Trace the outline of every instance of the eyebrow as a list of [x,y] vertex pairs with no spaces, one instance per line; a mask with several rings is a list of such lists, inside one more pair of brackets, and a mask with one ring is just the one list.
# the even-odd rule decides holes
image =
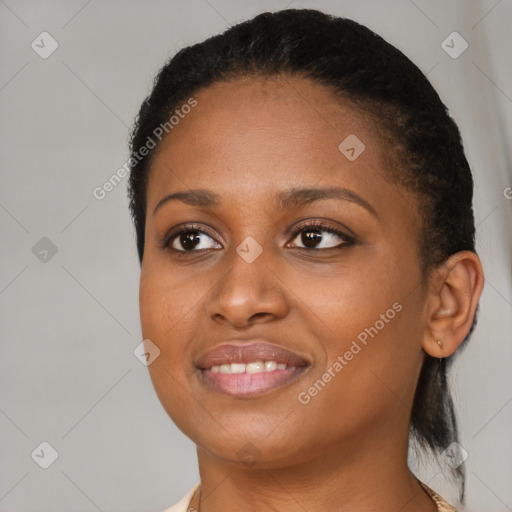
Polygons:
[[165,204],[173,200],[177,200],[190,205],[199,207],[210,208],[220,205],[220,196],[213,192],[202,189],[197,189],[189,191],[173,193],[165,196],[160,200],[154,209],[153,215]]
[[277,197],[278,204],[281,209],[289,209],[321,200],[330,199],[334,199],[343,200],[355,203],[364,208],[377,218],[379,217],[375,209],[365,200],[349,189],[337,187],[330,187],[328,188],[297,188],[282,192]]
[[[320,200],[331,199],[343,200],[355,203],[364,208],[377,218],[379,217],[375,209],[365,200],[349,189],[337,187],[330,187],[328,188],[296,188],[278,193],[276,197],[277,204],[280,209],[290,209],[315,202]],[[177,200],[192,206],[208,208],[212,208],[221,205],[221,199],[219,195],[211,191],[203,189],[195,189],[197,190],[186,191],[173,193],[165,196],[160,200],[154,209],[153,216],[165,204],[169,203],[170,201]]]

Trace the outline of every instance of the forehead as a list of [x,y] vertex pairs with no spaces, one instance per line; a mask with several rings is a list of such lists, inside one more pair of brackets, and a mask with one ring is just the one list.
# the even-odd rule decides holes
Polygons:
[[172,188],[181,189],[202,187],[215,189],[222,193],[238,197],[290,186],[309,185],[343,176],[343,185],[350,186],[369,179],[384,178],[385,160],[381,143],[370,116],[359,111],[325,87],[304,79],[287,77],[253,79],[243,78],[214,84],[193,94],[198,104],[189,113],[183,116],[161,143],[153,162],[148,188],[148,204],[154,200],[155,191]]

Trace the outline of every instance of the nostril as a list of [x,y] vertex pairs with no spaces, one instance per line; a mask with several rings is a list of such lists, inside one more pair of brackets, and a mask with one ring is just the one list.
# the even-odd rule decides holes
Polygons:
[[253,319],[264,317],[270,314],[266,312],[258,312],[260,313],[255,313],[255,314],[251,316],[250,320]]

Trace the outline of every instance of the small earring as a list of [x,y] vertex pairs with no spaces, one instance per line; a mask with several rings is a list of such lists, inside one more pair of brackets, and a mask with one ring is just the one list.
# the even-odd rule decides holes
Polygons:
[[[441,349],[442,352],[443,350],[443,345],[441,341],[441,340],[438,339],[437,341],[436,339],[437,343]],[[443,357],[440,357],[439,360],[440,365],[439,368],[441,368],[443,360]]]

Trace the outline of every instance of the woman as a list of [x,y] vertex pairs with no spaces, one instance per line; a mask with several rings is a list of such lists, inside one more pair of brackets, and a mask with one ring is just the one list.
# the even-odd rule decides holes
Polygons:
[[448,453],[463,496],[464,472],[457,442],[457,425],[447,383],[447,369],[473,328],[484,273],[474,247],[473,182],[456,125],[427,79],[402,53],[362,25],[312,10],[287,10],[257,16],[199,44],[183,49],[161,69],[150,96],[143,103],[133,131],[130,196],[141,266],[140,307],[143,334],[148,353],[160,352],[149,367],[156,393],[169,416],[196,445],[201,482],[170,511],[307,510],[430,512],[456,510],[412,474],[407,462],[410,439],[437,454]]

